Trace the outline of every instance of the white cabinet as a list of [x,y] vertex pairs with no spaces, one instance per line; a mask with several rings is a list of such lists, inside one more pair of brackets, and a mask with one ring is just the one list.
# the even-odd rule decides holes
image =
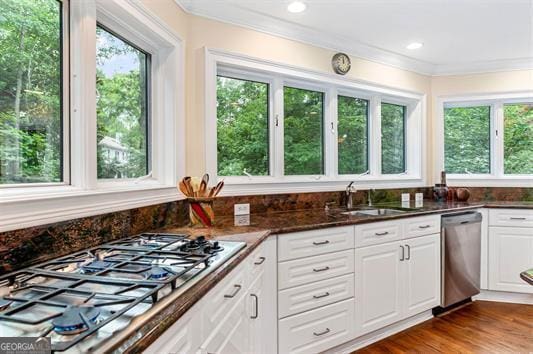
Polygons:
[[330,305],[322,307],[280,320],[279,325],[280,332],[279,339],[279,354],[298,353],[318,353],[326,350],[348,341],[353,338],[353,329],[354,307],[353,299],[350,299]]
[[242,353],[269,354],[277,352],[277,324],[276,237],[271,237],[263,242],[252,254],[234,269],[218,284],[212,289],[182,317],[151,345],[145,352],[150,354],[191,353],[219,353],[238,354]]
[[437,306],[440,302],[440,234],[431,235],[356,249],[355,257],[356,281],[355,295],[356,309],[356,331],[358,336],[368,333]]
[[299,232],[284,235],[278,239],[278,262],[299,258],[349,249],[354,247],[354,226],[347,226],[345,227],[339,227]]
[[406,240],[405,245],[404,278],[404,306],[403,313],[404,317],[409,317],[439,305],[440,303],[441,272],[440,263],[440,234],[433,235],[410,239]]
[[201,346],[201,353],[234,354],[243,354],[251,352],[251,329],[248,315],[246,297],[243,293],[235,299],[234,307],[229,309],[223,315],[220,319],[218,326],[209,332],[203,331],[202,334],[207,338]]
[[169,354],[196,353],[202,341],[201,328],[201,317],[194,311],[189,311],[160,336],[157,340],[144,351],[145,354]]
[[356,331],[357,335],[365,334],[400,320],[402,315],[401,292],[402,279],[400,257],[401,251],[399,242],[394,242],[357,249],[355,250],[356,286],[355,290],[356,316]]
[[[533,293],[533,287],[524,281],[519,276],[520,272],[533,267],[533,228],[525,227],[489,227],[489,290],[506,291],[528,293]],[[502,223],[501,218],[495,222]]]
[[251,332],[251,353],[264,354],[277,353],[277,313],[276,248],[276,237],[271,237],[265,240],[257,254],[253,254],[251,260],[251,267],[252,269],[250,273],[253,277],[252,284],[247,295],[249,302],[249,313]]
[[263,242],[259,249],[253,252],[243,265],[234,270],[235,275],[226,280],[206,295],[208,304],[201,309],[204,320],[202,333],[204,338],[207,338],[201,346],[200,353],[218,354],[265,353],[269,354],[277,352],[276,273],[276,238],[270,238]]

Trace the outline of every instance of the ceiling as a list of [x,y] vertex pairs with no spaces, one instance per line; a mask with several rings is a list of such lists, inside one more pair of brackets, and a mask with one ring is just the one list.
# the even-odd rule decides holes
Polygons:
[[[251,28],[335,50],[344,51],[352,55],[429,75],[437,75],[495,71],[533,68],[533,0],[303,0],[307,5],[307,10],[302,13],[294,14],[287,11],[288,0],[176,0],[187,12]],[[419,50],[407,50],[406,45],[414,41],[421,42],[425,45]]]

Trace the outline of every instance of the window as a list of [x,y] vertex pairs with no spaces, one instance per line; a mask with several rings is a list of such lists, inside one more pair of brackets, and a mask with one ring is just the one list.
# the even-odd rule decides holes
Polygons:
[[[206,104],[205,111],[206,143],[206,169],[213,180],[224,180],[226,193],[245,195],[250,194],[323,191],[343,189],[353,179],[363,188],[377,188],[385,186],[417,187],[426,185],[422,174],[424,137],[422,133],[425,96],[417,94],[378,87],[331,75],[315,73],[209,49],[206,53]],[[383,147],[386,153],[383,172],[380,165],[380,143],[383,129]]]
[[0,185],[34,183],[63,182],[63,122],[62,118],[63,98],[62,75],[62,48],[63,44],[62,25],[62,2],[55,0],[41,0],[37,1],[1,0],[0,5],[0,163]]
[[269,84],[255,81],[237,79],[218,75],[217,82],[217,134],[218,176],[236,176],[251,175],[258,176],[269,175]]
[[527,104],[504,104],[504,174],[533,174],[533,103]]
[[368,161],[368,114],[369,102],[366,100],[352,97],[342,96],[338,96],[337,103],[338,101],[338,139],[338,174],[359,174],[364,173],[369,170]]
[[506,94],[495,94],[473,97],[464,97],[448,102],[441,100],[438,105],[442,105],[442,134],[443,142],[441,147],[437,146],[439,164],[442,160],[442,166],[449,174],[448,180],[467,186],[530,186],[533,174],[533,105],[530,92],[514,92]]
[[[148,93],[150,66],[150,56],[141,50],[98,25],[96,35],[97,51],[96,55],[97,71],[96,83],[97,89],[97,163],[98,179],[123,178],[133,178],[147,175],[149,171],[148,138],[148,130],[149,126],[148,111],[149,98]],[[111,159],[107,158],[107,151],[114,152],[115,156]]]
[[284,160],[285,172],[286,175],[320,175],[324,173],[323,152],[323,107],[324,93],[291,87],[284,87],[284,150],[285,156]]
[[176,200],[175,182],[184,169],[183,71],[184,67],[182,42],[164,23],[153,16],[142,4],[118,1],[18,0],[0,0],[0,210],[0,232],[70,219]]
[[491,113],[490,106],[473,106],[471,107],[449,107],[444,109],[445,155],[445,171],[454,174],[463,174],[468,173],[485,174],[490,173],[490,127]]
[[381,103],[381,120],[382,172],[384,174],[397,174],[405,172],[405,127],[406,107],[401,105],[386,103]]

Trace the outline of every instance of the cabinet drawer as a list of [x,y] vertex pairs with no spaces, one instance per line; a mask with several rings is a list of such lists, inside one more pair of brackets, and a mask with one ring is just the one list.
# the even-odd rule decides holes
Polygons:
[[241,299],[246,293],[248,286],[248,276],[249,268],[247,263],[242,264],[232,272],[219,284],[209,291],[205,302],[203,306],[204,326],[206,331],[212,331],[230,311]]
[[352,298],[344,301],[283,319],[279,321],[279,353],[318,353],[343,343],[352,339],[353,335],[354,299]]
[[440,233],[440,215],[429,215],[431,216],[426,216],[410,218],[404,220],[404,232],[405,238],[415,237]]
[[346,250],[354,247],[354,226],[348,226],[346,227],[339,227],[301,232],[278,236],[278,260],[282,261],[311,256],[338,251]]
[[353,297],[354,295],[354,276],[351,272],[350,274],[325,280],[280,291],[278,297],[279,311],[278,309],[279,318],[281,318],[299,313]]
[[[276,264],[276,261],[268,258],[273,256],[267,254],[267,247],[263,244],[251,253],[247,260],[249,264],[247,265],[249,268],[249,283],[251,283],[260,276],[260,275],[265,272],[266,265],[273,266]],[[274,261],[274,263],[271,262]]]
[[278,287],[280,290],[321,280],[328,279],[332,277],[346,274],[354,272],[354,250],[346,250],[348,251],[337,252],[301,259],[278,263]]
[[489,226],[504,226],[527,227],[533,227],[533,209],[490,209],[489,212]]
[[402,221],[387,221],[385,222],[378,222],[361,225],[356,225],[355,230],[355,248],[382,243],[398,240],[402,239],[403,235],[402,225]]

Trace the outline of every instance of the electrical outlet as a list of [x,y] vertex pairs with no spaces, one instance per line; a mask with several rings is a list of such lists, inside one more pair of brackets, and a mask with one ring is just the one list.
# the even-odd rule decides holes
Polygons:
[[250,214],[250,204],[248,203],[244,204],[235,204],[234,207],[234,215],[246,215]]

